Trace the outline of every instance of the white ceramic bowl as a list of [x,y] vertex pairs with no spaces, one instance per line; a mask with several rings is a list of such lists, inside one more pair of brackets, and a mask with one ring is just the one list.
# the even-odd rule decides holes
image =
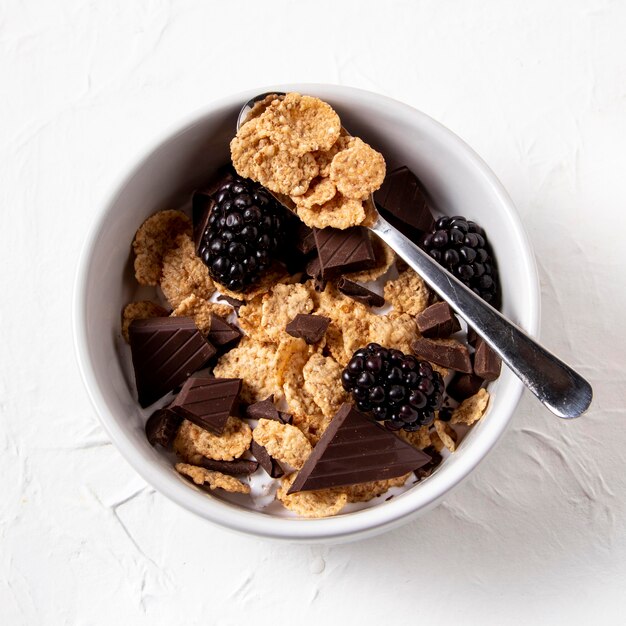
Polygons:
[[247,509],[197,491],[175,474],[170,461],[148,444],[143,431],[145,417],[135,400],[129,372],[127,348],[119,342],[120,309],[134,294],[130,245],[137,227],[156,210],[183,206],[194,188],[201,185],[214,170],[229,159],[228,147],[240,106],[254,94],[271,90],[307,92],[331,103],[350,132],[362,137],[385,155],[389,168],[406,163],[422,179],[437,209],[446,214],[465,214],[487,228],[498,263],[503,289],[503,313],[533,335],[539,324],[539,288],[533,255],[523,228],[506,191],[483,161],[457,136],[418,110],[381,95],[345,87],[321,85],[283,85],[236,94],[214,102],[164,134],[154,147],[146,150],[130,173],[121,180],[103,207],[85,243],[79,263],[74,296],[74,332],[76,351],[84,382],[104,428],[128,462],[157,490],[200,517],[236,531],[264,537],[307,542],[335,542],[370,536],[399,525],[433,507],[476,467],[498,440],[512,416],[522,392],[522,385],[505,367],[499,380],[490,386],[492,397],[487,415],[465,437],[456,453],[450,456],[430,478],[387,502],[356,512],[321,520],[287,519]]

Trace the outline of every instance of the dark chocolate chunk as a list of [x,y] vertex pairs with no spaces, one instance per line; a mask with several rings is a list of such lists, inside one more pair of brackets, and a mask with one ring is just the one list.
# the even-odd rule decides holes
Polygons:
[[279,411],[279,420],[284,424],[292,425],[293,421],[293,415],[289,413],[281,411]]
[[420,238],[421,233],[428,232],[433,228],[434,221],[424,189],[420,181],[405,165],[394,170],[387,175],[381,187],[374,194],[375,200],[382,215],[408,237],[415,242]]
[[351,280],[344,277],[341,277],[337,283],[337,287],[340,292],[357,301],[368,306],[375,307],[382,307],[385,303],[384,297]]
[[267,419],[277,421],[281,421],[278,409],[275,406],[273,402],[274,396],[272,395],[264,400],[253,403],[246,408],[246,417],[250,419]]
[[330,423],[297,476],[288,493],[352,485],[372,481],[384,480],[397,477],[426,465],[431,460],[428,455],[410,445],[383,427],[369,419],[350,404],[345,403],[340,409]]
[[267,451],[266,448],[257,443],[256,441],[252,440],[250,450],[264,471],[273,478],[278,478],[284,475],[284,470],[278,461],[272,458]]
[[424,336],[430,338],[445,338],[460,330],[460,324],[456,316],[449,305],[445,302],[439,302],[429,306],[416,317],[417,326],[420,333]]
[[159,409],[153,413],[148,419],[145,426],[145,432],[150,445],[155,446],[158,444],[167,449],[170,449],[179,427],[183,419],[172,411],[167,409]]
[[460,402],[476,394],[483,384],[483,379],[474,374],[465,374],[457,373],[455,375],[447,386],[446,391],[451,398]]
[[216,471],[221,473],[235,476],[238,475],[250,475],[257,471],[259,464],[258,462],[252,460],[238,459],[231,461],[219,461],[203,457],[196,465],[212,471]]
[[189,378],[168,408],[197,425],[218,435],[222,434],[229,417],[233,412],[241,388],[242,380],[237,378],[198,377]]
[[474,365],[474,373],[487,381],[493,381],[499,377],[501,370],[501,360],[482,338],[477,337],[475,345],[475,351],[473,359]]
[[469,327],[468,326],[467,337],[468,344],[475,348],[476,347],[476,343],[479,337],[475,330],[473,328]]
[[207,226],[209,215],[214,203],[213,195],[222,185],[232,179],[232,173],[229,167],[225,167],[220,169],[212,181],[202,188],[195,191],[192,196],[192,215],[194,244],[197,251],[203,234]]
[[323,316],[311,314],[298,314],[292,321],[288,323],[285,330],[290,335],[294,337],[304,339],[306,343],[310,345],[319,342],[325,334],[330,323],[330,318]]
[[218,300],[222,300],[233,306],[233,307],[237,313],[240,307],[244,305],[245,301],[237,299],[227,295],[221,294],[218,296]]
[[211,326],[207,338],[215,347],[220,348],[227,345],[233,344],[239,340],[243,335],[241,331],[235,326],[230,324],[215,314],[211,314]]
[[313,230],[302,222],[299,221],[296,232],[296,247],[302,255],[306,255],[316,249],[316,242]]
[[430,461],[426,464],[419,468],[414,472],[417,478],[421,480],[431,475],[435,468],[440,464],[443,459],[442,455],[432,446],[427,446],[423,451],[430,457]]
[[440,366],[465,373],[472,373],[471,359],[467,347],[459,342],[453,342],[435,341],[421,337],[411,343],[411,348],[416,355]]
[[[375,267],[376,260],[369,233],[364,227],[357,226],[343,230],[330,228],[320,229],[314,229],[314,233],[320,266],[320,273],[323,279],[326,280],[348,272],[358,271]],[[307,266],[307,274],[311,275]]]
[[180,385],[196,371],[202,367],[216,352],[215,347],[202,336],[191,317],[159,317],[133,321],[129,327],[129,336],[136,383],[140,405],[145,408]]

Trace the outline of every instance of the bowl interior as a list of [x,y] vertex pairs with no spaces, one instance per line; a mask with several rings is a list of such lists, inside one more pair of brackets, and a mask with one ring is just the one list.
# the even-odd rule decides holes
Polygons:
[[[120,335],[120,312],[125,303],[140,296],[134,281],[130,249],[135,230],[149,215],[161,209],[186,207],[192,191],[203,184],[215,169],[229,160],[229,145],[241,103],[259,91],[253,91],[219,101],[170,134],[146,155],[116,190],[87,241],[81,259],[75,294],[75,333],[78,358],[86,384],[103,425],[124,456],[147,481],[180,504],[202,516],[227,527],[264,536],[312,541],[346,538],[378,532],[435,503],[472,470],[498,439],[512,414],[521,393],[521,384],[505,367],[500,378],[489,387],[492,398],[488,413],[466,436],[456,453],[446,460],[430,478],[393,499],[364,510],[322,520],[292,520],[246,509],[194,489],[174,472],[171,461],[149,445],[142,430],[149,411],[141,411],[135,399],[129,352]],[[461,140],[428,117],[411,108],[381,96],[343,87],[311,86],[280,86],[282,91],[299,90],[326,99],[338,112],[345,127],[385,154],[389,168],[406,163],[423,181],[439,213],[466,215],[486,227],[497,259],[503,288],[503,314],[533,334],[538,324],[538,288],[532,253],[509,198],[488,168]]]

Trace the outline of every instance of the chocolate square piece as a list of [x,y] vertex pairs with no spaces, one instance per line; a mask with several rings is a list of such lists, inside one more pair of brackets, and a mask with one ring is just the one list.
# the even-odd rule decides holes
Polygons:
[[475,343],[474,364],[474,373],[487,381],[493,381],[499,377],[501,370],[501,360],[482,338],[477,337]]
[[417,243],[422,233],[430,231],[434,225],[434,221],[424,189],[420,181],[405,165],[394,170],[388,174],[379,190],[375,192],[374,197],[382,216],[409,238]]
[[186,317],[160,317],[133,321],[129,327],[129,336],[138,397],[140,405],[145,408],[180,385],[196,371],[205,365],[208,360],[217,353],[215,347],[205,339],[197,328],[192,318]]
[[445,338],[460,330],[460,323],[449,305],[445,302],[438,302],[428,307],[416,316],[416,321],[419,332],[424,336],[430,338]]
[[369,269],[375,266],[376,260],[372,244],[367,229],[358,226],[342,230],[330,228],[320,229],[314,229],[314,233],[322,278],[326,280],[345,273]]
[[158,444],[167,449],[170,449],[179,427],[183,419],[172,411],[168,409],[159,409],[152,414],[148,419],[145,426],[145,430],[148,441],[153,447]]
[[370,290],[356,282],[350,280],[342,276],[337,283],[337,287],[340,292],[356,301],[371,307],[382,307],[385,303],[384,297]]
[[467,347],[459,342],[450,340],[451,343],[435,341],[421,337],[411,343],[411,347],[414,353],[421,358],[446,368],[465,373],[472,373],[472,366],[470,356]]
[[304,339],[307,344],[313,344],[319,342],[325,334],[330,322],[330,318],[323,316],[311,314],[298,314],[292,321],[288,323],[285,330],[290,335],[294,337]]
[[394,478],[415,470],[427,464],[431,457],[407,443],[385,428],[367,418],[350,404],[345,403],[335,415],[297,476],[288,493],[316,490]]
[[184,418],[205,429],[218,435],[222,433],[229,417],[233,412],[241,388],[242,380],[238,378],[224,379],[209,377],[192,377],[186,381],[180,392],[168,408]]
[[211,314],[211,326],[207,338],[215,347],[219,348],[236,342],[244,335],[237,327],[230,324],[215,314]]
[[252,404],[247,407],[245,412],[245,416],[250,419],[266,419],[283,422],[281,421],[278,409],[274,406],[274,396],[272,394],[264,400],[259,401]]

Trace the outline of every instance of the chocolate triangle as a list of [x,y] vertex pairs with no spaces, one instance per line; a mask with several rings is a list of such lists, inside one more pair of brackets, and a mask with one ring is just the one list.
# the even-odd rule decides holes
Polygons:
[[345,403],[334,417],[296,478],[288,493],[316,490],[394,478],[415,470],[431,461],[428,455],[405,442],[383,427],[367,418],[350,404]]
[[230,324],[215,314],[211,314],[211,324],[207,339],[215,346],[219,348],[220,347],[233,343],[242,337],[241,331],[236,327]]
[[160,317],[133,321],[129,327],[129,336],[137,390],[140,405],[145,408],[181,384],[190,376],[204,365],[216,352],[212,344],[205,339],[197,328],[192,318],[186,317]]
[[168,408],[184,418],[203,428],[221,436],[229,417],[232,413],[241,388],[242,380],[238,378],[191,377],[185,383],[180,392]]
[[414,241],[419,238],[420,233],[429,232],[435,224],[424,189],[421,183],[414,173],[404,165],[388,173],[382,185],[374,194],[375,200],[382,215],[408,237]]

